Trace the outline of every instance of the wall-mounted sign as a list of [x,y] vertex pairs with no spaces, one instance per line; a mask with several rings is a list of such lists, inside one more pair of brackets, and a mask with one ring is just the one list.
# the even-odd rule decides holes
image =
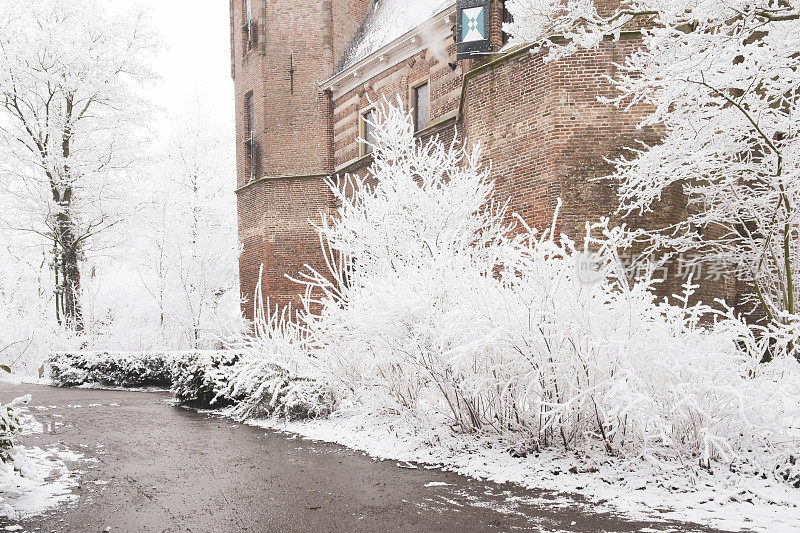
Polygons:
[[457,18],[456,31],[457,53],[458,59],[466,59],[473,55],[491,51],[489,36],[490,22],[490,0],[457,0]]

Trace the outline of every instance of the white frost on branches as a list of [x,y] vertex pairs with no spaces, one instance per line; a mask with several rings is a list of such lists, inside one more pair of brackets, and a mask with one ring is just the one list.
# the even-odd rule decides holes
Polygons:
[[[579,251],[567,237],[508,227],[505,208],[492,204],[493,184],[479,162],[479,153],[433,141],[420,147],[401,108],[380,111],[374,165],[367,177],[350,176],[330,184],[341,206],[336,216],[325,220],[318,228],[329,260],[330,273],[307,270],[299,280],[308,286],[304,319],[308,346],[324,376],[336,389],[340,406],[399,414],[423,428],[445,422],[456,431],[496,436],[531,448],[601,449],[613,455],[646,457],[655,461],[688,460],[707,466],[714,461],[771,460],[792,441],[791,427],[799,412],[788,400],[797,392],[798,363],[783,356],[767,365],[758,365],[764,345],[733,313],[716,314],[706,306],[687,304],[693,288],[689,284],[679,306],[656,300],[647,281],[629,287],[615,252],[625,242],[625,232],[604,222],[588,226],[584,249]],[[702,317],[714,318],[707,328],[700,324]]]
[[152,63],[159,44],[144,10],[96,0],[33,0],[29,2],[0,2],[0,272],[0,353],[16,372],[34,373],[49,351],[84,348],[120,350],[213,348],[220,345],[219,336],[242,328],[236,263],[239,251],[236,233],[235,196],[227,184],[235,182],[234,144],[226,142],[234,124],[218,120],[214,102],[197,102],[196,108],[184,113],[169,110],[170,137],[163,140],[148,135],[152,109],[141,91],[153,78]]
[[726,263],[755,287],[753,299],[761,305],[761,313],[784,325],[796,320],[798,294],[798,209],[800,205],[800,115],[797,102],[800,97],[800,9],[796,2],[729,0],[624,0],[618,4],[599,3],[592,0],[509,0],[508,7],[515,20],[505,28],[519,40],[546,46],[549,59],[560,59],[581,49],[598,47],[604,38],[619,39],[626,30],[641,28],[642,46],[621,64],[619,75],[612,81],[620,92],[611,102],[623,108],[642,102],[651,109],[641,123],[658,127],[664,133],[660,144],[632,146],[628,155],[619,159],[613,177],[620,181],[621,210],[626,213],[654,210],[668,187],[682,187],[690,203],[686,221],[647,236],[655,249],[679,251],[698,249],[708,260]]
[[235,182],[234,144],[224,141],[223,133],[231,132],[227,122],[211,118],[213,105],[201,100],[184,112],[171,116],[172,133],[157,163],[152,166],[143,201],[146,205],[140,215],[143,220],[136,249],[139,259],[139,277],[156,308],[149,325],[157,327],[162,346],[193,349],[215,347],[221,334],[239,332],[244,326],[240,312],[240,296],[238,282],[238,260],[240,249],[236,232],[236,199],[228,184]]

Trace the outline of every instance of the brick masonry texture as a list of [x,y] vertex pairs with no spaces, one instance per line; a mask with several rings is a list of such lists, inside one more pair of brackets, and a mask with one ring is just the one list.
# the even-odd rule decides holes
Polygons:
[[[298,305],[302,286],[287,280],[308,264],[324,273],[319,240],[310,222],[332,214],[336,207],[324,177],[347,172],[366,173],[371,158],[363,156],[358,143],[360,114],[384,97],[394,101],[398,96],[407,108],[411,106],[411,89],[422,81],[430,83],[430,128],[421,133],[422,142],[435,135],[448,143],[456,133],[468,145],[480,143],[486,163],[491,165],[499,202],[511,198],[511,211],[518,213],[532,227],[549,229],[558,197],[563,200],[558,230],[580,241],[585,223],[606,216],[619,223],[615,183],[593,180],[612,172],[606,159],[613,159],[638,140],[657,143],[658,131],[635,128],[647,109],[638,105],[626,112],[598,101],[598,97],[615,95],[605,76],[615,75],[615,66],[642,43],[636,38],[621,39],[555,62],[544,62],[543,53],[521,53],[506,61],[456,61],[454,42],[447,46],[448,62],[442,61],[425,49],[339,95],[320,90],[318,84],[332,75],[334,66],[369,8],[370,1],[323,0],[300,2],[285,0],[252,0],[261,33],[257,49],[246,53],[240,34],[243,21],[243,0],[232,0],[232,67],[236,90],[239,236],[244,248],[240,264],[242,294],[251,300],[262,263],[264,268],[264,294],[275,306]],[[653,215],[625,220],[628,225],[660,228],[684,217],[685,201],[676,188]],[[258,180],[250,184],[245,145],[246,127],[244,101],[251,90],[255,98],[255,129],[259,146]],[[700,294],[705,301],[731,294],[731,280],[705,283]],[[502,45],[502,4],[492,2],[492,43],[496,50]],[[673,265],[660,293],[673,294],[681,285]],[[464,84],[465,72],[486,66]],[[294,93],[291,87],[290,56],[294,66]],[[252,303],[244,304],[245,315],[252,316]]]
[[[248,24],[245,0],[231,0],[231,54],[236,103],[237,181],[239,236],[243,249],[240,264],[240,280],[246,316],[252,318],[254,290],[263,264],[263,296],[279,307],[299,304],[300,287],[286,278],[286,274],[295,275],[307,264],[324,272],[317,234],[309,222],[331,214],[333,199],[324,179],[334,170],[332,158],[331,99],[318,88],[318,82],[332,74],[336,55],[341,54],[369,7],[369,0],[323,0],[304,2],[273,0],[252,0],[252,17]],[[246,96],[253,93],[255,145],[257,149],[256,181],[251,183],[247,146]],[[257,28],[256,46],[248,50],[245,27]]]

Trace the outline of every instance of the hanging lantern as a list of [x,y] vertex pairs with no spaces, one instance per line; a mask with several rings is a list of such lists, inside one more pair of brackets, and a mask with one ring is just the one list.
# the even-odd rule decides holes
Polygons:
[[474,55],[491,51],[491,47],[489,38],[490,32],[490,0],[457,0],[457,22],[456,27],[457,59],[465,59]]

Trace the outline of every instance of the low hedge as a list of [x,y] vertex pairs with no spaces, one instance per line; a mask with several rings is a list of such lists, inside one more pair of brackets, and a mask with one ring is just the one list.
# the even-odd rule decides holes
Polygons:
[[88,384],[117,387],[154,387],[169,388],[179,402],[197,407],[219,407],[234,405],[233,415],[241,419],[257,416],[276,416],[291,419],[303,419],[327,416],[333,408],[333,394],[321,383],[311,378],[300,376],[274,361],[252,357],[247,358],[241,352],[227,351],[161,352],[142,353],[101,351],[97,352],[53,353],[46,363],[53,384],[62,387],[73,387]]
[[62,387],[74,387],[85,384],[96,384],[115,387],[170,387],[172,382],[170,362],[176,355],[166,352],[150,352],[144,353],[99,351],[70,353],[61,352],[52,354],[46,362],[53,384]]
[[227,385],[218,393],[218,398],[235,405],[232,415],[240,419],[265,416],[275,416],[289,420],[318,418],[328,416],[334,407],[333,395],[329,388],[318,380],[300,375],[274,360],[253,358],[242,360],[235,365],[227,379]]

